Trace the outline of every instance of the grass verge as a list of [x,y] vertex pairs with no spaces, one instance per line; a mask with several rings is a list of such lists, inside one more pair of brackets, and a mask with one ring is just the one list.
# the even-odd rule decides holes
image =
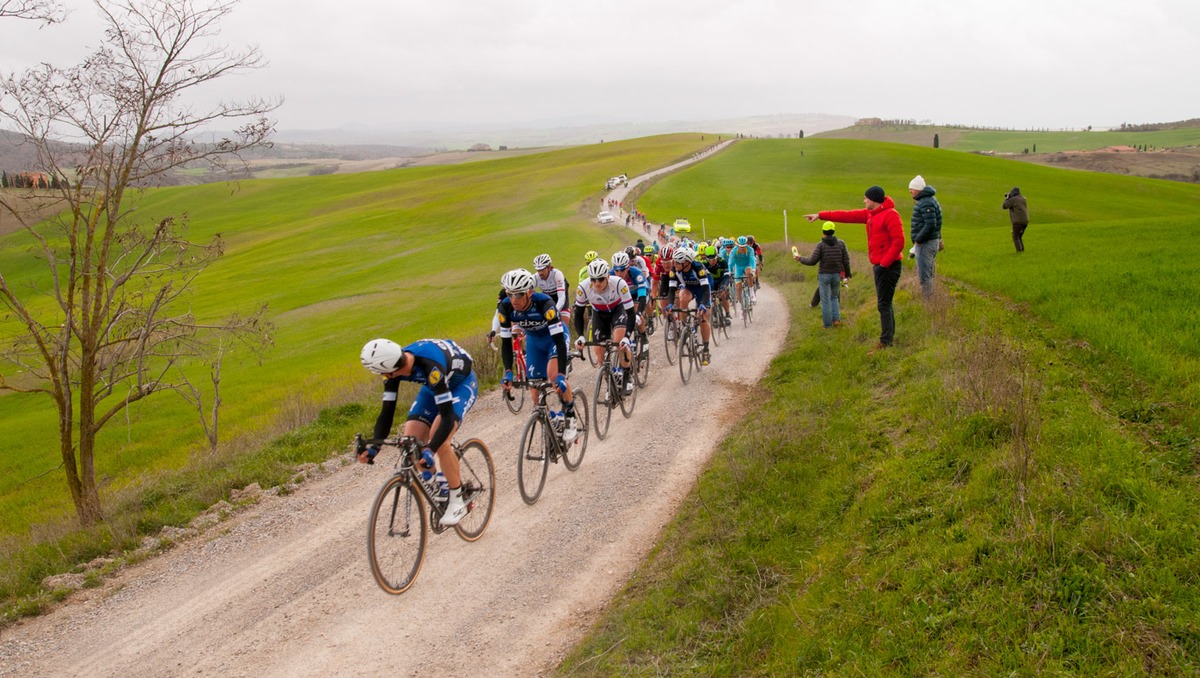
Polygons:
[[868,356],[879,328],[869,274],[857,276],[844,300],[843,331],[822,331],[818,311],[807,308],[816,276],[803,276],[776,250],[766,270],[791,302],[792,326],[785,350],[772,364],[760,390],[765,407],[734,429],[647,561],[583,642],[558,668],[561,675],[1038,674],[1195,674],[1200,656],[1200,565],[1194,442],[1175,440],[1124,416],[1094,364],[1072,360],[1056,328],[956,283],[943,284],[941,299],[924,305],[914,298],[912,269],[906,271],[897,299],[897,348]]

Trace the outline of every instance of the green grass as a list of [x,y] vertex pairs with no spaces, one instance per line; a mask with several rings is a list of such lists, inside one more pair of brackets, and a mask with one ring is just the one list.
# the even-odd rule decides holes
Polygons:
[[[710,161],[667,178],[643,197],[638,206],[654,221],[678,215],[707,222],[709,235],[751,233],[766,242],[783,240],[783,212],[787,209],[790,238],[815,241],[818,226],[803,220],[802,214],[821,210],[861,208],[864,188],[880,183],[894,199],[907,227],[913,203],[906,190],[909,179],[919,172],[935,188],[944,212],[943,236],[948,249],[938,258],[939,272],[1026,305],[1036,315],[1054,323],[1071,340],[1084,343],[1118,375],[1133,374],[1150,388],[1140,397],[1161,412],[1170,409],[1200,430],[1195,402],[1200,401],[1200,334],[1194,300],[1200,297],[1200,257],[1191,245],[1200,226],[1200,187],[1173,182],[1061,170],[995,158],[872,142],[814,139],[742,142]],[[1017,184],[1028,197],[1031,219],[1025,254],[1018,256],[1012,248],[1007,212],[1000,208],[1004,193]],[[837,233],[854,249],[865,251],[865,231],[860,225],[843,225]]]
[[1194,675],[1200,663],[1200,542],[1194,444],[1161,439],[1154,427],[1120,417],[1118,402],[1104,395],[1105,370],[1063,359],[1057,328],[959,284],[946,285],[949,301],[921,307],[910,271],[897,296],[899,348],[867,356],[879,327],[872,291],[865,280],[843,297],[848,328],[822,331],[818,311],[806,307],[816,278],[780,255],[778,247],[766,269],[791,302],[792,326],[786,347],[751,400],[754,413],[735,426],[645,564],[587,637],[558,668],[561,675]]
[[1141,132],[1111,131],[995,131],[933,126],[904,125],[900,126],[856,126],[819,134],[818,138],[856,139],[903,143],[932,147],[934,134],[938,134],[941,148],[959,151],[990,151],[1019,154],[1025,151],[1041,153],[1054,153],[1064,151],[1096,150],[1112,146],[1144,146],[1155,149],[1200,146],[1200,127]]
[[[202,243],[220,232],[226,242],[226,254],[202,274],[188,303],[199,318],[215,318],[267,302],[277,330],[274,347],[261,365],[235,353],[223,376],[222,439],[256,451],[272,432],[306,422],[312,415],[296,418],[293,411],[314,412],[373,382],[357,363],[358,349],[369,339],[383,335],[404,343],[428,336],[481,336],[488,328],[501,272],[517,266],[530,266],[532,255],[546,251],[567,271],[575,271],[585,250],[612,251],[622,239],[617,229],[600,227],[591,222],[605,179],[619,171],[638,174],[685,158],[708,145],[699,134],[648,138],[454,166],[415,168],[373,173],[206,185],[149,191],[137,211],[154,222],[163,214],[187,214],[190,237]],[[96,472],[110,510],[126,492],[146,486],[145,495],[181,492],[180,502],[148,500],[150,515],[138,514],[146,529],[180,520],[245,478],[219,479],[208,489],[172,480],[180,468],[208,468],[197,415],[170,394],[161,394],[134,408],[128,420],[115,421],[102,434]],[[4,392],[0,394],[0,534],[6,541],[3,571],[11,573],[12,554],[38,542],[39,524],[58,525],[73,515],[58,457],[54,418],[48,397]],[[0,239],[0,268],[10,280],[44,288],[45,266],[33,256],[25,234]],[[113,545],[96,536],[87,548],[62,550],[83,555]],[[348,440],[335,438],[319,455],[327,456]],[[16,332],[10,321],[0,324],[0,338]],[[277,451],[275,459],[293,461]]]

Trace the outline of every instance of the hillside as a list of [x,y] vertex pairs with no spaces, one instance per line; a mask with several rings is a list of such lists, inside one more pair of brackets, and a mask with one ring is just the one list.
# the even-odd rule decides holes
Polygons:
[[819,137],[882,141],[932,147],[936,134],[941,149],[981,153],[1064,168],[1200,183],[1200,125],[1184,123],[1143,126],[1148,129],[1100,131],[1006,131],[923,125],[874,125],[858,124],[842,129],[821,133]]
[[[1200,485],[1200,340],[1192,310],[1200,256],[1183,246],[1200,226],[1200,186],[1061,170],[976,155],[857,140],[742,142],[714,160],[665,179],[638,203],[651,218],[680,213],[727,233],[752,232],[769,243],[766,274],[791,302],[793,325],[787,347],[753,395],[757,414],[737,421],[712,465],[635,577],[559,671],[559,675],[1194,675],[1200,666]],[[865,186],[883,184],[908,221],[907,180],[919,172],[935,187],[945,213],[938,296],[922,303],[909,261],[896,296],[896,348],[871,354],[880,327],[861,225],[843,224],[837,230],[857,254],[841,311],[847,327],[826,331],[808,301],[815,285],[814,269],[795,264],[782,246],[784,209],[792,242],[807,253],[819,231],[798,215],[823,209],[858,209]],[[1023,255],[1014,253],[1000,196],[1013,184],[1029,196],[1032,220]]]

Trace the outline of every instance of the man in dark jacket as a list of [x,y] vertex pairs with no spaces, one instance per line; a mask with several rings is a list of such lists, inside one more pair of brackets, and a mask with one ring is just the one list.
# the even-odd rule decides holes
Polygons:
[[1013,187],[1009,193],[1005,194],[1005,199],[1001,208],[1009,210],[1012,227],[1012,237],[1016,250],[1019,254],[1024,251],[1023,240],[1023,235],[1029,223],[1026,199],[1020,192],[1019,187]]
[[914,248],[922,296],[927,298],[932,295],[935,270],[935,258],[940,246],[942,221],[942,211],[939,203],[935,197],[936,191],[933,186],[928,186],[921,175],[917,175],[909,184],[910,195],[915,199],[910,226],[910,233]]
[[807,266],[818,265],[818,287],[824,327],[828,328],[841,325],[840,312],[839,286],[842,279],[851,277],[849,255],[845,243],[835,236],[836,224],[827,220],[822,227],[823,238],[817,245],[809,257],[803,257],[794,250],[794,259]]
[[894,293],[901,276],[902,266],[902,254],[905,242],[902,219],[896,210],[894,202],[880,186],[872,186],[864,192],[864,210],[828,211],[803,215],[811,222],[821,219],[841,223],[862,223],[866,225],[868,257],[873,266],[881,328],[880,339],[874,350],[892,347],[895,333],[895,322],[893,304]]

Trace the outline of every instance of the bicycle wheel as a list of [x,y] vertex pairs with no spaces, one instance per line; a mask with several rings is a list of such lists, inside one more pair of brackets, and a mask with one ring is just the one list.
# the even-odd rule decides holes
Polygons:
[[593,419],[597,435],[600,440],[604,440],[607,434],[611,420],[612,411],[615,406],[615,397],[613,379],[610,367],[606,364],[602,364],[598,373],[593,396]]
[[635,376],[636,382],[639,387],[643,388],[647,387],[650,368],[650,351],[648,339],[640,346],[640,348],[636,363]]
[[[599,365],[599,361],[593,348],[591,347],[585,347],[590,364],[595,368]],[[591,320],[589,319],[586,327],[585,334],[587,341],[592,341],[593,333]]]
[[516,382],[508,392],[501,388],[501,396],[510,412],[514,414],[519,414],[523,407],[526,395],[524,386],[516,384],[520,382]]
[[495,473],[493,459],[486,445],[478,439],[470,439],[456,450],[459,457],[463,497],[468,507],[468,514],[454,527],[459,537],[468,542],[475,541],[480,538],[490,522],[494,507],[495,487]]
[[731,320],[730,313],[722,307],[722,324],[720,330],[725,339],[729,340],[729,332],[728,327],[732,324]]
[[666,352],[668,363],[672,365],[676,363],[678,341],[679,337],[679,329],[678,324],[670,320],[664,322],[665,353]]
[[720,317],[720,312],[721,308],[719,304],[715,304],[709,314],[710,324],[710,340],[713,346],[718,346],[719,344],[717,327],[718,328],[721,322]]
[[741,297],[742,317],[745,327],[748,327],[751,322],[750,311],[751,313],[751,307],[749,299],[749,287],[744,285]]
[[563,456],[564,466],[571,471],[578,469],[585,454],[590,433],[589,428],[590,424],[587,399],[582,390],[577,388],[573,392],[573,400],[577,421],[578,435],[572,443],[566,446]]
[[[622,413],[625,418],[631,417],[635,407],[638,391],[636,384],[636,363],[631,363],[630,367],[623,372],[623,382],[634,383],[634,388],[626,395],[622,394],[620,398],[620,408]],[[626,386],[622,383],[616,387],[624,389]]]
[[426,546],[427,516],[419,491],[400,475],[394,475],[385,483],[374,500],[369,517],[367,539],[368,557],[373,576],[380,587],[389,594],[401,594],[410,588],[420,571]]
[[691,338],[691,330],[685,328],[680,336],[678,348],[678,357],[679,371],[682,383],[686,385],[690,379],[692,371],[694,358],[694,347]]
[[551,449],[554,444],[548,437],[554,435],[547,425],[542,413],[535,409],[528,419],[521,435],[518,459],[518,485],[522,499],[528,505],[533,505],[539,497],[544,485],[547,474]]

